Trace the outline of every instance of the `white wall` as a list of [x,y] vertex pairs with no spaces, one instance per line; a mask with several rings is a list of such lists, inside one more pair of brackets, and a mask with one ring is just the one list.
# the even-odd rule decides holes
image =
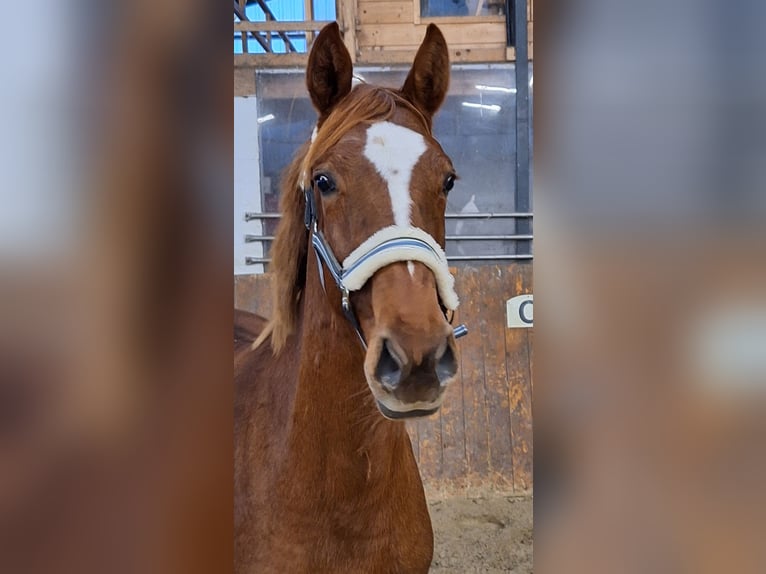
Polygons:
[[244,238],[247,233],[258,235],[262,233],[262,223],[257,220],[246,222],[244,218],[245,212],[261,212],[260,169],[260,158],[258,138],[258,112],[257,99],[253,97],[234,97],[234,274],[250,274],[263,272],[263,265],[245,265],[246,256],[263,257],[263,247],[260,242],[245,243]]

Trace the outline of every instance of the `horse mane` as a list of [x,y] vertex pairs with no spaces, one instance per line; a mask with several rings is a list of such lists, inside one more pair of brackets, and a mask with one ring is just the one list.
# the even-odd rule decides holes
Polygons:
[[431,121],[398,91],[380,87],[362,84],[355,87],[318,126],[315,141],[304,143],[282,175],[280,206],[281,217],[270,252],[271,259],[273,314],[267,326],[253,344],[254,349],[270,337],[272,349],[275,355],[281,351],[290,335],[295,331],[299,308],[306,281],[306,265],[309,246],[309,237],[304,221],[305,202],[303,192],[304,187],[310,184],[310,168],[319,156],[337,144],[344,135],[359,124],[369,124],[390,119],[399,105],[412,111],[427,133],[431,134]]

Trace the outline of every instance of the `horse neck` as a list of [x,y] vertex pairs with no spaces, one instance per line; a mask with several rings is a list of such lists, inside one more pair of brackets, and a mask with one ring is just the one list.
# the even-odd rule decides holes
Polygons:
[[371,457],[380,462],[386,460],[389,470],[407,456],[408,438],[403,423],[384,419],[376,407],[364,375],[364,351],[354,330],[340,312],[340,298],[331,279],[326,276],[327,293],[320,285],[315,259],[309,266],[303,300],[299,331],[301,342],[296,392],[292,415],[290,434],[290,445],[304,465],[326,470],[334,467],[370,465]]

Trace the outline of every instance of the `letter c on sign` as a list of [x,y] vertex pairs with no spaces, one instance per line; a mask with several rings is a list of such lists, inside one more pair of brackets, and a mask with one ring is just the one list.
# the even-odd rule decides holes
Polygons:
[[533,326],[533,294],[519,295],[508,300],[506,304],[507,328],[529,328]]
[[533,322],[533,302],[531,299],[522,302],[519,307],[519,317],[521,321],[531,326]]

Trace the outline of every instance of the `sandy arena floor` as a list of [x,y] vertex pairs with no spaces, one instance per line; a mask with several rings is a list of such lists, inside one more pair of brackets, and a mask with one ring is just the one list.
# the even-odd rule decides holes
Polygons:
[[495,574],[503,573],[528,574],[532,572],[533,539],[532,528],[532,498],[492,496],[473,499],[455,497],[431,501],[429,505],[432,519],[435,541],[434,556],[430,572],[441,574]]

